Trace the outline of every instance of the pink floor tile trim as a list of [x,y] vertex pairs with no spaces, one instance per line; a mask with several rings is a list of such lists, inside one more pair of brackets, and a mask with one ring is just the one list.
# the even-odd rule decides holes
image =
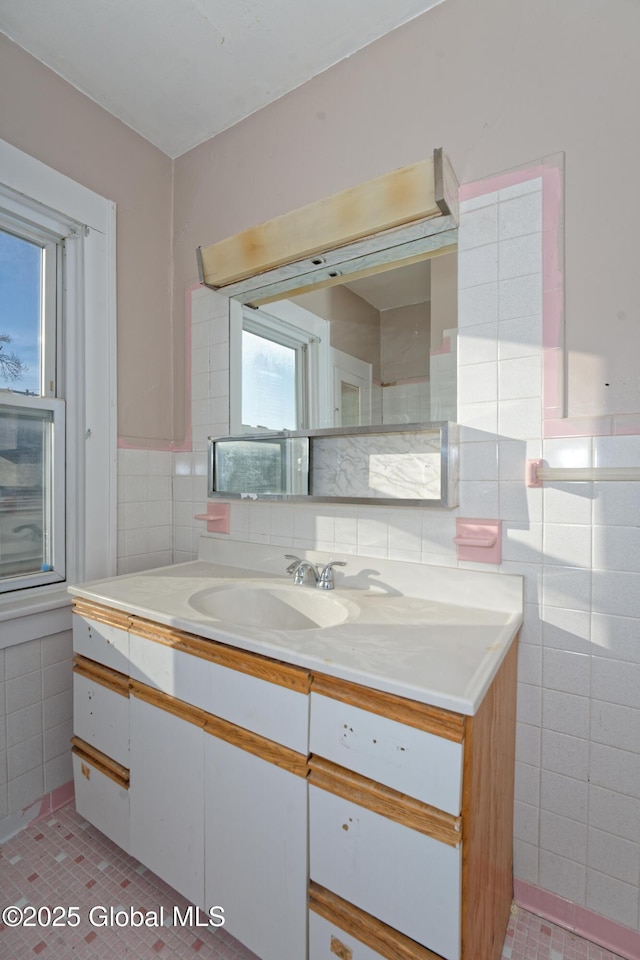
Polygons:
[[514,904],[508,928],[501,960],[620,960],[619,956],[580,937],[576,934],[525,910]]
[[[215,930],[164,924],[156,927],[104,926],[88,921],[91,909],[98,907],[112,908],[130,913],[131,909],[158,914],[164,908],[165,920],[172,916],[174,905],[184,914],[189,905],[187,901],[81,818],[70,804],[34,823],[0,847],[0,911],[13,904],[27,916],[41,906],[41,925],[15,927],[0,922],[0,958],[11,960],[126,960],[259,960],[221,927]],[[614,954],[514,905],[503,949],[502,960],[620,960]],[[51,926],[48,913],[56,907],[76,907],[81,921],[77,926]],[[105,913],[94,910],[94,920],[99,921]],[[303,958],[284,957],[280,960],[299,960]]]
[[534,885],[517,879],[514,884],[516,901],[525,908],[535,912],[539,916],[555,922],[566,929],[600,945],[606,950],[612,950],[624,960],[638,960],[640,956],[640,933],[597,914],[590,910]]

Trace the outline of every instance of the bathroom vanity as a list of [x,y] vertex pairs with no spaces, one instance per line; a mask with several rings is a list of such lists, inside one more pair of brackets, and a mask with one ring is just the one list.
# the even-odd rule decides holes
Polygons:
[[[74,764],[77,811],[204,911],[223,906],[227,930],[264,960],[496,960],[500,956],[512,895],[512,825],[517,631],[522,617],[521,581],[516,577],[350,558],[377,568],[338,578],[335,592],[294,585],[279,573],[286,563],[271,547],[225,544],[225,564],[198,561],[74,588]],[[242,562],[242,548],[252,549],[253,570]]]

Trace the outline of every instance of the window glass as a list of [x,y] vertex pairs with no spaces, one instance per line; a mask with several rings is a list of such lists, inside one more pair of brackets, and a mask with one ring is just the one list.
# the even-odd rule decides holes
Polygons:
[[0,578],[13,578],[53,570],[53,528],[51,502],[53,486],[53,436],[54,416],[51,410],[26,409],[19,407],[0,404]]
[[242,423],[246,426],[276,430],[297,428],[296,350],[284,344],[276,342],[244,329],[242,335]]
[[0,387],[29,395],[40,395],[42,382],[41,367],[42,296],[43,247],[0,229]]

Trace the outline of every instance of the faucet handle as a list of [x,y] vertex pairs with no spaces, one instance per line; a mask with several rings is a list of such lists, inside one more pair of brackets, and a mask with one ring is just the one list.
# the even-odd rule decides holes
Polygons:
[[290,576],[293,576],[297,568],[301,561],[301,559],[294,555],[284,555],[286,559],[293,561],[286,569],[286,573]]
[[317,584],[319,588],[327,590],[334,589],[333,566],[345,566],[348,564],[344,561],[331,561],[326,564],[322,570]]

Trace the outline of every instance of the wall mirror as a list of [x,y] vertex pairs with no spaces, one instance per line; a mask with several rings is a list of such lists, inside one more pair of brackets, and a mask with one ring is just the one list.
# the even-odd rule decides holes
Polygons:
[[[431,161],[422,161],[197,251],[201,282],[230,297],[230,435],[237,439],[271,435],[266,445],[225,447],[220,437],[211,456],[211,493],[221,495],[220,478],[229,476],[228,464],[234,462],[235,476],[249,480],[248,457],[266,464],[269,492],[253,474],[256,489],[240,491],[261,496],[302,496],[300,471],[292,471],[288,444],[278,445],[272,437],[308,436],[327,440],[313,439],[308,458],[310,475],[308,495],[320,499],[359,500],[373,498],[452,505],[451,479],[456,472],[443,465],[444,453],[451,460],[451,442],[437,448],[439,464],[435,483],[433,440],[413,457],[411,436],[429,425],[432,436],[443,437],[439,422],[456,420],[457,236],[457,182],[441,149]],[[377,474],[372,459],[390,475],[396,474],[397,489]],[[276,478],[295,478],[295,489],[272,488]]]
[[230,433],[237,434],[281,430],[369,427],[373,425],[419,423],[456,419],[457,253],[447,248],[446,252],[403,265],[392,264],[387,269],[329,286],[323,286],[254,307],[232,301],[230,316]]

